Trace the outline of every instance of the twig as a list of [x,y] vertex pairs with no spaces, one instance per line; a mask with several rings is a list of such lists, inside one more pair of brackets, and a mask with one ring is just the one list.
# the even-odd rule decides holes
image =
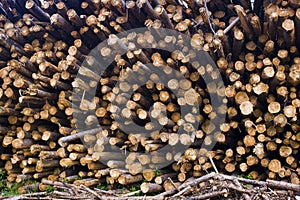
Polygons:
[[212,158],[210,154],[209,157],[209,158],[212,165],[216,173],[219,174],[217,167],[216,167]]
[[210,28],[214,35],[216,35],[216,33],[213,28],[212,25],[211,21],[209,17],[209,11],[207,6],[207,2],[208,1],[204,0],[204,5],[207,17],[208,17],[208,20]]
[[[4,198],[3,199],[8,199],[6,200],[12,199],[16,200],[21,199],[46,199],[44,198],[49,199],[51,198],[45,196],[49,195],[46,193],[48,192],[38,192],[36,193],[24,194],[12,197]],[[3,198],[0,198],[1,199]]]
[[278,195],[275,191],[270,188],[268,188],[274,195],[278,196]]
[[168,179],[170,182],[174,187],[175,188],[179,191],[180,191],[176,185],[170,177],[168,177]]
[[[187,187],[192,187],[202,182],[204,182],[214,177],[215,177],[216,174],[215,173],[211,173],[206,175],[205,175],[194,180],[183,184],[178,187],[179,190],[181,190]],[[161,199],[167,196],[173,195],[173,194],[177,192],[177,189],[173,189],[162,193],[155,196],[153,197],[156,199]]]
[[211,192],[206,194],[195,196],[189,198],[187,199],[191,200],[198,199],[196,200],[203,199],[208,199],[220,196],[226,194],[228,192],[225,188],[224,190],[220,191]]
[[79,186],[84,189],[88,192],[90,193],[99,199],[99,200],[102,199],[101,196],[94,191],[87,187],[88,186],[83,185]]
[[236,18],[230,23],[228,27],[225,28],[223,32],[224,34],[224,35],[228,33],[236,24],[239,20],[239,17]]
[[264,186],[280,189],[290,190],[298,192],[300,192],[300,185],[290,183],[280,182],[282,181],[267,180],[266,182],[264,181],[253,180],[231,176],[222,174],[218,174],[219,179],[220,178],[224,178],[228,180],[232,180],[236,179],[240,181],[248,184]]
[[[243,193],[242,197],[246,200],[250,200],[251,198],[250,199],[251,194],[253,191],[254,190],[249,190],[244,188],[240,182],[236,179],[234,179],[233,182],[233,184],[231,183],[225,186],[228,187],[226,188],[232,189],[239,192]],[[256,192],[255,190],[254,192]]]
[[180,0],[178,0],[178,3],[186,8],[188,8],[188,4],[184,1]]
[[239,192],[244,193],[251,194],[253,191],[245,189],[241,187],[236,187],[235,185],[231,184],[227,184],[226,186],[227,188],[235,190]]
[[94,190],[100,193],[104,193],[103,194],[116,196],[116,193],[113,191],[115,190],[109,191],[102,190],[98,188],[94,188]]
[[206,173],[207,174],[209,174],[209,171],[205,168],[203,168],[203,167],[200,163],[201,169],[202,167]]
[[176,194],[170,197],[174,198],[177,197],[178,197],[185,193],[186,191],[191,189],[191,187],[189,186],[185,188]]
[[266,180],[267,186],[270,187],[281,189],[291,190],[293,191],[300,192],[300,185],[296,184],[289,183],[278,181],[270,180]]
[[134,200],[152,200],[156,198],[153,196],[147,196],[139,197],[133,196],[129,198],[127,197],[106,197],[102,199],[111,200],[129,200],[127,199]]
[[216,176],[216,173],[212,172],[212,173],[205,175],[196,179],[183,184],[180,186],[179,187],[180,190],[188,186],[191,186],[192,187],[202,182],[204,182]]
[[38,196],[39,197],[48,195],[47,194],[47,192],[38,192],[36,193],[22,194],[23,197],[34,197]]
[[227,180],[231,180],[232,181],[236,179],[241,182],[253,185],[267,186],[267,183],[263,181],[254,180],[243,178],[238,177],[234,176],[231,176],[223,174],[218,174],[218,176],[217,177],[221,179],[223,178]]
[[137,190],[137,191],[132,192],[121,195],[121,197],[130,197],[135,195],[141,192],[141,190]]
[[74,199],[86,199],[87,197],[82,195],[81,193],[80,196],[72,194],[71,192],[71,194],[67,192],[55,191],[54,190],[51,194],[51,197],[63,198]]
[[53,198],[51,197],[31,197],[20,195],[18,196],[17,196],[6,198],[0,198],[2,200],[2,199],[9,200],[53,200]]
[[57,189],[65,190],[69,192],[69,194],[74,195],[74,191],[69,187],[55,185],[54,188]]
[[61,186],[59,187],[65,187],[63,186],[70,188],[75,194],[77,196],[79,195],[77,190],[79,189],[74,185],[67,183],[55,181],[48,180],[46,179],[42,179],[42,181],[41,182],[46,185],[52,185],[56,187],[59,186],[57,187]]

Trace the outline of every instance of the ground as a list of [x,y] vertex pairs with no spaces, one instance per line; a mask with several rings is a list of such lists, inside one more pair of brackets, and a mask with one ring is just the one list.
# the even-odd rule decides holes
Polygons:
[[29,199],[33,200],[38,199],[112,199],[218,199],[223,200],[221,199],[244,200],[290,200],[299,199],[298,195],[300,195],[300,186],[293,184],[275,181],[258,181],[239,177],[223,175],[214,173],[211,173],[204,176],[182,184],[178,187],[162,193],[152,194],[142,194],[140,190],[137,188],[106,190],[95,188],[91,189],[83,185],[79,186],[62,182],[51,182],[51,187],[54,191],[49,191],[3,197],[1,199],[11,199],[15,200],[22,199]]

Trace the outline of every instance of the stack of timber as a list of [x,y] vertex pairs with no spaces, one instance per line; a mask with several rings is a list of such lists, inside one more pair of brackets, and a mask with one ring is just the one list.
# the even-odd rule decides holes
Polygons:
[[[296,0],[255,0],[253,4],[249,0],[203,0],[199,1],[185,0],[66,0],[44,0],[42,4],[39,0],[0,0],[0,141],[0,167],[6,170],[8,182],[20,182],[31,179],[55,181],[64,180],[77,185],[83,184],[89,187],[102,183],[128,185],[146,180],[148,184],[143,184],[142,191],[146,193],[155,193],[174,189],[186,181],[202,176],[215,167],[221,173],[248,174],[257,180],[274,179],[299,184],[300,110],[300,2]],[[185,99],[178,99],[166,86],[154,83],[161,78],[153,72],[145,86],[138,88],[131,96],[128,102],[123,102],[122,95],[132,87],[130,79],[118,88],[114,87],[120,76],[132,71],[149,71],[148,62],[157,67],[168,66],[178,71],[187,80],[179,83],[171,79],[168,86],[188,91],[193,87],[197,93],[192,98],[187,94]],[[217,64],[226,88],[220,92],[215,91],[219,97],[226,97],[227,110],[212,107],[210,96],[201,76],[217,74],[211,66],[205,66],[189,63],[189,51],[206,50]],[[88,57],[90,63],[97,61],[87,54],[99,43],[109,39],[108,46],[98,50],[104,58],[122,46],[129,51],[125,54],[116,56],[107,71],[101,76],[82,64]],[[191,37],[193,49],[184,49],[181,39],[170,36],[155,42],[153,33],[131,35],[125,38],[116,38],[117,34],[137,27],[162,28],[173,29]],[[154,127],[149,119],[155,119],[163,128],[147,137],[137,133],[127,134],[114,121],[121,115],[150,130]],[[179,143],[190,147],[180,156],[170,151],[165,156],[147,157],[139,152],[154,152],[166,145],[174,146]],[[131,44],[169,45],[173,42],[182,46],[177,52],[165,52],[154,49],[139,49]],[[195,135],[177,134],[183,119],[200,122]],[[180,105],[199,103],[200,113],[196,120],[189,115],[181,116]],[[126,150],[126,160],[104,148],[104,143]],[[73,97],[73,91],[90,92],[91,88],[97,88],[95,96],[91,99]],[[86,130],[77,130],[75,113],[85,112],[86,118],[82,123]],[[217,116],[219,112],[226,113],[226,122],[210,125],[209,121]],[[209,145],[212,141],[204,138],[210,134],[217,143],[212,151],[201,148],[202,144]],[[159,163],[174,159],[174,163],[158,171],[152,163]],[[46,190],[46,184],[36,185],[41,191]],[[113,100],[121,103],[122,109],[112,104]],[[79,72],[88,82],[75,77]],[[99,123],[103,129],[89,129]],[[167,118],[160,115],[162,111],[167,111]],[[219,125],[221,132],[213,131]],[[107,165],[98,161],[105,160]],[[103,136],[109,137],[108,142]]]

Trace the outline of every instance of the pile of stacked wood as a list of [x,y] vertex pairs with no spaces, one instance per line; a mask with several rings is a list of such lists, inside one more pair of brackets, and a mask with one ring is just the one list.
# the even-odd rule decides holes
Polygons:
[[[300,128],[299,113],[300,101],[299,97],[300,69],[300,2],[296,0],[256,0],[252,3],[248,0],[140,0],[136,1],[130,0],[44,0],[42,4],[39,0],[1,0],[0,9],[0,84],[0,133],[1,149],[0,164],[8,174],[7,178],[9,182],[33,179],[64,180],[79,185],[94,186],[101,183],[128,185],[146,180],[147,184],[142,184],[142,192],[149,193],[170,190],[190,178],[202,176],[215,168],[224,173],[248,174],[255,179],[279,179],[299,184],[300,167],[299,162]],[[91,64],[96,61],[87,55],[99,43],[109,38],[108,46],[99,51],[103,57],[110,55],[111,51],[123,45],[128,49],[132,49],[132,41],[137,41],[137,44],[152,43],[153,35],[131,35],[126,38],[116,38],[115,34],[138,27],[163,28],[173,29],[190,36],[194,50],[202,49],[208,52],[219,68],[226,88],[217,94],[221,97],[226,97],[226,121],[220,125],[220,133],[207,124],[223,109],[212,107],[207,85],[203,84],[201,76],[207,73],[214,77],[214,72],[211,66],[192,65],[189,61],[189,55],[183,51],[168,53],[153,49],[138,49],[116,56],[109,70],[101,76],[82,64],[88,57]],[[181,83],[170,80],[168,87],[179,87],[185,90],[195,86],[200,109],[199,128],[194,136],[176,133],[182,124],[182,117],[179,109],[180,105],[189,104],[189,95],[184,99],[177,99],[167,87],[149,82],[143,87],[138,88],[126,103],[126,109],[121,110],[110,103],[117,98],[122,102],[119,91],[127,93],[129,82],[120,88],[114,87],[120,75],[132,70],[147,69],[146,63],[151,63],[157,67],[165,65],[177,70],[187,79]],[[149,131],[153,128],[149,117],[155,118],[165,128],[147,138],[139,134],[127,134],[114,122],[118,115],[131,118]],[[175,146],[178,142],[190,146],[181,157],[173,153],[167,153],[165,157],[159,156],[150,158],[138,152],[153,152],[167,144]],[[102,129],[94,129],[77,132],[74,113],[83,112],[87,113],[83,123],[88,128],[96,123],[101,125]],[[96,95],[93,99],[73,99],[73,89],[88,91],[93,87],[98,87]],[[102,148],[105,142],[127,151],[126,160]],[[155,170],[155,166],[149,169],[144,168],[149,162],[157,163],[172,159],[176,160],[173,164],[161,170]],[[218,142],[212,151],[200,148],[202,143],[208,145],[212,142],[208,134]],[[170,45],[173,40],[180,43],[177,39],[170,36],[157,45]],[[41,183],[28,186],[25,191],[31,187],[46,190],[46,185]],[[78,72],[89,80],[88,84],[76,77]],[[168,118],[159,116],[161,110],[167,110]],[[96,143],[89,148],[81,142],[80,137],[87,143]],[[103,141],[103,135],[109,136],[109,141]],[[100,163],[99,159],[107,161],[107,165]],[[154,74],[150,79],[160,79]],[[147,112],[153,104],[153,112]]]

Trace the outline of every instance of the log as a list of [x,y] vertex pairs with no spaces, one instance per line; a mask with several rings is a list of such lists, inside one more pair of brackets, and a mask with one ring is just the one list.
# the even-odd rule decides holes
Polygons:
[[148,183],[144,182],[146,183],[142,183],[140,187],[142,192],[146,194],[147,193],[156,193],[162,191],[162,189],[163,189],[161,185],[153,183]]
[[118,179],[118,182],[123,185],[125,185],[138,182],[142,180],[143,180],[143,176],[141,175],[137,175],[133,176],[129,174],[123,174],[125,175],[121,175]]
[[27,0],[25,6],[25,8],[29,10],[38,20],[45,22],[49,22],[50,20],[49,15],[42,10],[39,5],[37,5],[35,1],[31,0]]
[[95,134],[103,129],[99,128],[96,128],[96,129],[84,131],[71,135],[60,138],[58,142],[60,146],[65,147],[67,142],[75,140],[80,138],[84,136],[84,135],[91,134]]

